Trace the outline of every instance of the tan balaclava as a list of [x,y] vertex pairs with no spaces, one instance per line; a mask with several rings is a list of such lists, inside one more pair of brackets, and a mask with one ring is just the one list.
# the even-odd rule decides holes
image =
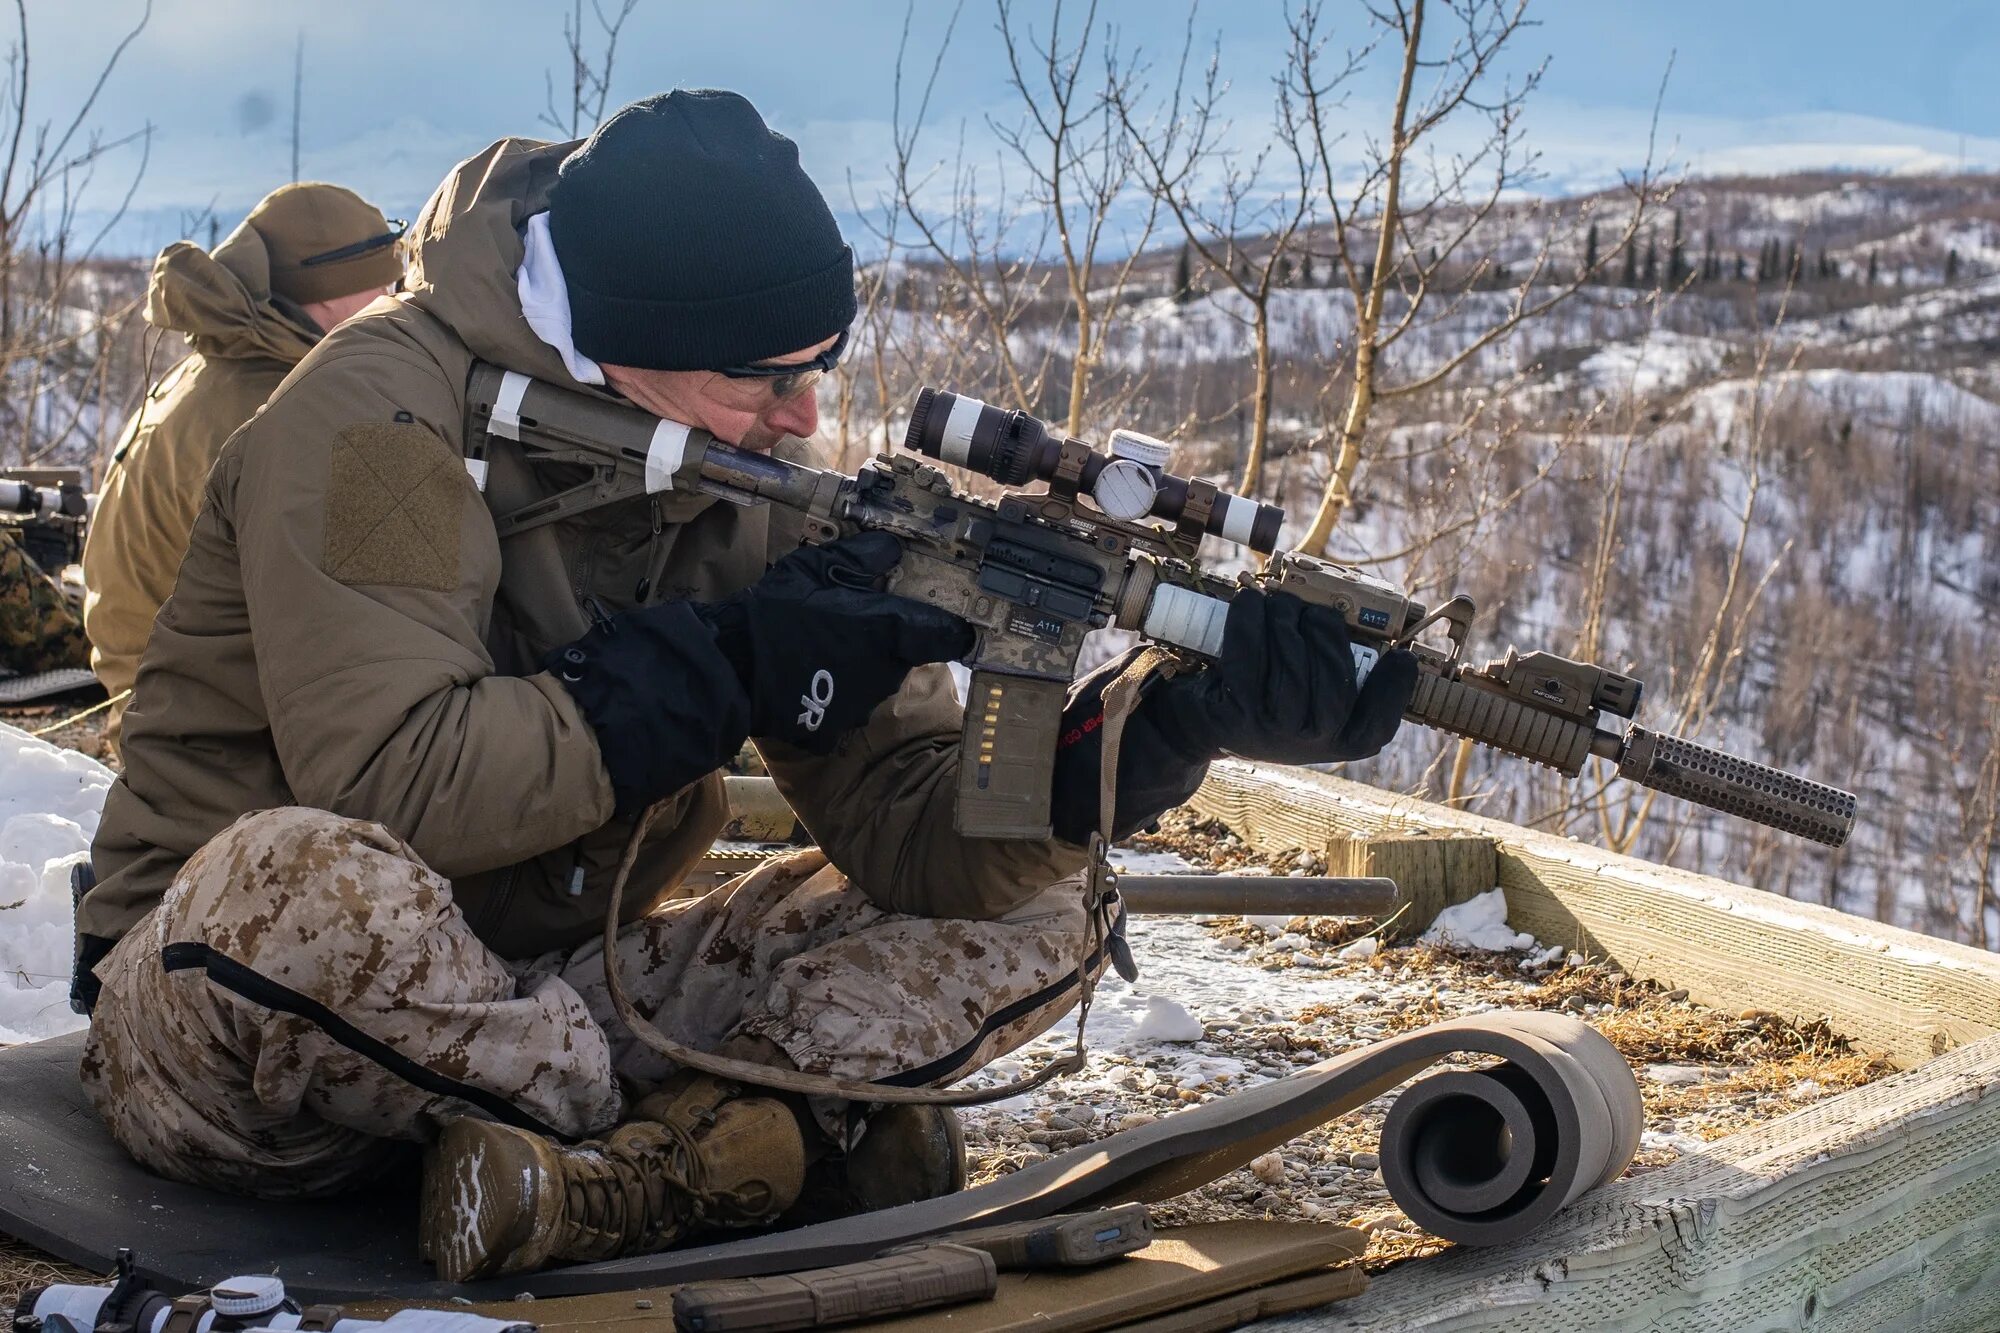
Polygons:
[[392,226],[382,212],[348,189],[324,182],[299,182],[280,187],[265,197],[250,213],[246,222],[262,236],[269,255],[271,293],[300,305],[331,300],[396,284],[402,272],[397,246],[401,226]]

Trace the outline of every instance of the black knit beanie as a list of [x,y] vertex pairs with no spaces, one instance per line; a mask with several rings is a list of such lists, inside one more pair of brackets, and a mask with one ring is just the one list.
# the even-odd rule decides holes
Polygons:
[[769,129],[755,108],[740,95],[720,90],[680,90],[628,104],[563,161],[550,198],[549,229],[567,286],[576,349],[594,360],[651,370],[713,370],[799,352],[846,329],[857,313],[852,256],[821,193],[800,167],[795,143]]

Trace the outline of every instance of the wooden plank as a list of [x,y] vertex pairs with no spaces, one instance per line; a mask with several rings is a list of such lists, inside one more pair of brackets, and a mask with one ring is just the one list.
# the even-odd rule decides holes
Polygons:
[[1380,1274],[1367,1293],[1332,1311],[1266,1325],[1336,1330],[1483,1330],[1489,1333],[1642,1328],[1659,1333],[1810,1328],[1820,1330],[2000,1329],[2000,1038],[1989,1038],[1902,1073],[1732,1136],[1665,1168],[1597,1189],[1522,1241],[1483,1250],[1457,1249]]
[[1421,834],[1395,834],[1340,837],[1329,842],[1326,858],[1331,875],[1387,878],[1396,882],[1402,907],[1383,931],[1391,939],[1412,938],[1428,928],[1441,910],[1489,891],[1499,882],[1495,847],[1491,838]]
[[1611,959],[1631,975],[1687,989],[1695,1000],[1732,1012],[1755,1007],[1798,1019],[1824,1018],[1861,1047],[1908,1069],[1936,1054],[2000,1032],[2000,956],[1721,880],[1595,849],[1577,842],[1305,770],[1219,761],[1191,804],[1262,849],[1323,848],[1334,838],[1419,833],[1492,838],[1512,924],[1545,940]]

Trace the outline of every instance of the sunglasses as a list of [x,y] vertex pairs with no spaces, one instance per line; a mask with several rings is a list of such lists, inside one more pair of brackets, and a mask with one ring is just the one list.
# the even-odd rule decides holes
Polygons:
[[409,225],[404,219],[388,219],[391,231],[307,257],[299,261],[299,267],[310,267],[335,263],[360,256],[394,244],[401,239]]
[[848,343],[849,335],[844,329],[829,348],[807,361],[776,364],[771,363],[751,364],[720,368],[715,372],[729,379],[770,381],[774,399],[784,401],[794,397],[815,385],[837,364]]

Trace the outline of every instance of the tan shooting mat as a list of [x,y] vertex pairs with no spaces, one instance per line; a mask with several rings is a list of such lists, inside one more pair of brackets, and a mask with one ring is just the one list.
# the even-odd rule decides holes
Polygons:
[[1140,1320],[1121,1326],[1121,1333],[1219,1333],[1269,1317],[1313,1309],[1358,1295],[1368,1287],[1368,1277],[1358,1264],[1349,1264],[1243,1291],[1213,1301]]
[[[74,1036],[0,1052],[0,1231],[102,1271],[119,1245],[134,1249],[143,1276],[173,1290],[204,1286],[236,1272],[279,1271],[295,1295],[312,1302],[384,1298],[502,1300],[524,1290],[544,1298],[653,1288],[679,1282],[792,1271],[864,1260],[894,1246],[958,1230],[1122,1203],[1168,1199],[1241,1167],[1261,1153],[1397,1087],[1439,1061],[1465,1056],[1499,1060],[1482,1071],[1448,1068],[1399,1093],[1383,1137],[1381,1157],[1390,1192],[1406,1213],[1428,1230],[1466,1244],[1514,1240],[1625,1167],[1637,1145],[1641,1110],[1633,1073],[1603,1037],[1567,1015],[1495,1012],[1442,1023],[1339,1055],[1289,1075],[1057,1154],[1005,1177],[954,1195],[787,1232],[724,1238],[720,1243],[461,1286],[439,1283],[414,1254],[414,1192],[300,1203],[239,1198],[181,1185],[144,1172],[109,1138],[82,1095],[76,1072],[80,1041]],[[1501,1141],[1513,1147],[1498,1170],[1483,1169],[1468,1150]]]
[[[1343,1226],[1265,1221],[1231,1221],[1162,1230],[1146,1249],[1092,1268],[1001,1273],[995,1298],[866,1324],[897,1333],[1090,1333],[1173,1312],[1202,1313],[1205,1321],[1184,1325],[1189,1332],[1236,1327],[1242,1310],[1250,1316],[1302,1308],[1358,1293],[1367,1283],[1357,1266],[1322,1274],[1329,1265],[1354,1260],[1366,1246],[1365,1233]],[[602,1333],[611,1328],[658,1329],[671,1323],[673,1286],[634,1291],[448,1307],[458,1311],[536,1323],[544,1333]],[[402,1305],[393,1301],[343,1305],[349,1317],[382,1319]],[[1272,1305],[1226,1299],[1274,1283]],[[1305,1274],[1305,1287],[1286,1282]]]

